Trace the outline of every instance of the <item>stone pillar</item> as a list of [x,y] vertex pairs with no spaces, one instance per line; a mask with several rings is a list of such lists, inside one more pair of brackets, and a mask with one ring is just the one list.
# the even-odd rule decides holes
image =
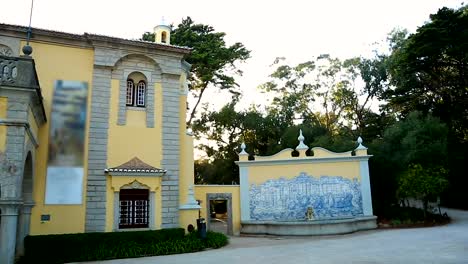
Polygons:
[[249,184],[249,172],[248,167],[241,165],[239,165],[240,181],[240,200],[241,202],[240,206],[241,212],[241,221],[246,221],[250,220],[250,205]]
[[372,200],[371,196],[370,181],[369,177],[368,160],[361,160],[360,163],[361,185],[361,191],[363,207],[363,213],[365,216],[369,216],[373,215]]
[[24,255],[24,238],[28,235],[29,235],[30,230],[31,212],[32,208],[34,205],[34,203],[26,203],[21,207],[20,211],[18,225],[19,223],[18,229],[16,245],[16,256],[19,256]]
[[93,75],[93,82],[91,102],[90,121],[89,129],[88,133],[89,137],[88,150],[88,170],[86,190],[86,215],[85,232],[104,232],[106,221],[106,176],[103,169],[107,167],[107,152],[109,120],[111,75],[111,69],[106,67],[102,67],[95,65]]
[[21,202],[15,201],[4,201],[0,201],[1,214],[0,235],[0,263],[5,264],[14,264],[15,260],[16,232],[17,230],[18,212],[18,208]]
[[180,75],[163,74],[163,95],[162,132],[162,156],[161,166],[168,171],[162,178],[161,184],[162,188],[161,194],[162,196],[162,219],[161,228],[170,228],[179,227],[179,178],[180,162],[179,158],[180,154],[180,123],[179,102],[180,98],[179,89],[179,81]]

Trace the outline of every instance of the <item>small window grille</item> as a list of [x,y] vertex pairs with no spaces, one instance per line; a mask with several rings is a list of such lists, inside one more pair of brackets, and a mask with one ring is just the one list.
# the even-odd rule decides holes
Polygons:
[[119,218],[119,228],[147,228],[149,225],[149,190],[143,189],[120,189],[119,206],[120,211]]

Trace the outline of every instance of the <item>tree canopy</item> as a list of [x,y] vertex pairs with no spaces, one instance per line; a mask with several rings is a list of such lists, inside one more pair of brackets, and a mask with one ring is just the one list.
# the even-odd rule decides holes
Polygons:
[[[239,88],[234,76],[238,75],[242,75],[242,71],[237,68],[236,63],[246,61],[250,56],[250,51],[244,47],[242,43],[237,42],[231,45],[227,45],[224,32],[216,32],[212,26],[194,22],[190,17],[186,17],[176,27],[172,27],[171,36],[171,44],[193,48],[192,52],[186,59],[192,66],[190,74],[188,79],[189,83],[189,89],[194,95],[197,100],[194,106],[190,107],[191,108],[187,125],[191,124],[196,115],[198,107],[206,90],[211,87],[223,90],[227,90],[235,96],[240,94]],[[142,35],[142,40],[154,41],[154,34],[147,32]]]

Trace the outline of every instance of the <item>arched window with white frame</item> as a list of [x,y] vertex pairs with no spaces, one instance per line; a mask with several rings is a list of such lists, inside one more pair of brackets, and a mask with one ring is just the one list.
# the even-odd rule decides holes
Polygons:
[[126,98],[126,105],[129,106],[133,106],[134,104],[134,100],[135,90],[134,83],[132,79],[128,79],[127,81]]
[[144,81],[140,81],[137,86],[136,91],[136,106],[140,107],[144,107],[145,105],[146,86],[146,84]]

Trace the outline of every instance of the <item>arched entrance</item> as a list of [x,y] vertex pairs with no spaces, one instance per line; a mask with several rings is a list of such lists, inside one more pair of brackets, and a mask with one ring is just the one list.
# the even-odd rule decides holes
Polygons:
[[20,256],[24,254],[24,238],[29,234],[30,228],[31,210],[34,205],[33,196],[33,168],[32,155],[29,151],[24,162],[23,179],[21,185],[21,189],[23,205],[19,208],[18,217],[17,229],[16,236],[16,248],[15,252],[16,256]]

